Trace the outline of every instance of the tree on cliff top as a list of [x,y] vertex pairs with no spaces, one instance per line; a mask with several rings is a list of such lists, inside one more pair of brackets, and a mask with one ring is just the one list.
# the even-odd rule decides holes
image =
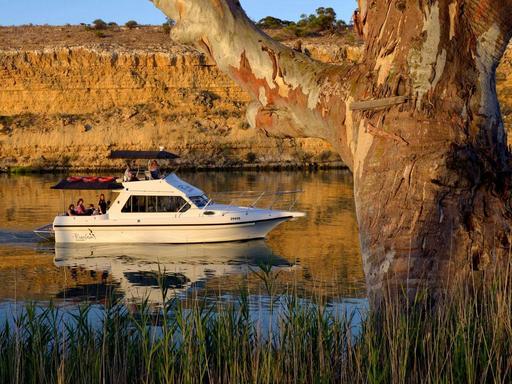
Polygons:
[[92,26],[93,24],[93,29],[97,30],[101,30],[109,28],[108,27],[107,23],[101,19],[97,19],[93,21]]
[[303,14],[298,22],[283,20],[270,16],[265,17],[258,22],[256,26],[263,29],[278,29],[285,28],[289,31],[293,32],[296,36],[308,36],[327,31],[334,32],[339,31],[341,27],[347,26],[343,20],[337,20],[336,13],[333,8],[325,8],[321,7],[317,9],[315,14],[311,14],[309,15]]
[[307,28],[320,31],[333,30],[336,28],[336,14],[333,8],[325,8],[321,7],[316,10],[316,14],[307,15],[303,14],[300,21],[296,24],[300,27],[303,26]]
[[127,27],[129,29],[133,29],[137,27],[138,25],[138,23],[134,20],[130,20],[125,23],[125,27]]
[[267,16],[256,23],[257,27],[264,29],[277,29],[282,28],[295,23],[291,21],[283,20],[271,16]]
[[354,28],[366,41],[362,62],[355,64],[330,65],[317,62],[274,41],[258,30],[247,17],[237,0],[152,0],[164,13],[178,22],[172,32],[174,39],[197,47],[244,88],[254,100],[247,112],[250,124],[272,135],[292,137],[317,137],[330,141],[354,174],[354,193],[364,267],[369,291],[377,294],[384,288],[414,290],[425,285],[435,289],[454,283],[481,270],[492,271],[492,267],[509,257],[511,245],[512,208],[510,202],[511,181],[510,155],[495,88],[495,70],[512,35],[512,0],[442,0],[420,1],[388,0],[360,1],[354,16]]

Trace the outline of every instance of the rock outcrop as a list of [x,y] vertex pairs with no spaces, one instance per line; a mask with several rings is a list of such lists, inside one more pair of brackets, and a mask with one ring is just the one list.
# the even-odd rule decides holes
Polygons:
[[[220,167],[245,165],[299,165],[312,163],[339,165],[339,157],[327,142],[317,139],[275,139],[249,128],[245,118],[248,95],[195,50],[175,44],[157,27],[147,27],[134,30],[118,29],[99,34],[76,27],[0,27],[0,168],[27,167],[50,169],[57,167],[98,169],[113,166],[106,158],[110,150],[118,148],[141,149],[162,147],[180,153],[182,165],[192,167]],[[304,40],[300,46],[314,57],[327,62],[335,62],[347,59],[357,61],[361,48],[355,40],[344,39],[342,45],[333,37]],[[512,50],[508,51],[498,76],[504,114],[510,126],[512,116]],[[297,41],[287,41],[292,47]]]
[[497,71],[497,89],[500,100],[501,108],[505,125],[509,134],[509,144],[512,144],[512,43],[508,48],[503,57],[500,65]]

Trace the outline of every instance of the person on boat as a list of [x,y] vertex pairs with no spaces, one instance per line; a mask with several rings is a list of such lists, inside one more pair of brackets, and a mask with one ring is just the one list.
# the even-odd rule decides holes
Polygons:
[[150,164],[149,169],[152,179],[160,179],[160,171],[158,162],[156,160],[152,160]]
[[130,162],[127,162],[127,167],[124,174],[123,181],[127,182],[132,181],[138,181],[138,179],[136,176],[136,174],[132,168]]
[[99,210],[99,214],[106,214],[107,212],[107,203],[105,199],[105,195],[103,194],[101,194],[99,198],[98,206]]
[[86,214],[86,210],[84,204],[84,200],[81,198],[80,197],[77,203],[75,211],[77,216],[78,215],[84,215]]
[[99,213],[97,209],[95,208],[94,204],[90,204],[86,211],[86,215],[90,215],[88,216],[94,215],[98,215]]
[[66,213],[67,216],[75,216],[76,214],[75,208],[74,204],[70,204]]

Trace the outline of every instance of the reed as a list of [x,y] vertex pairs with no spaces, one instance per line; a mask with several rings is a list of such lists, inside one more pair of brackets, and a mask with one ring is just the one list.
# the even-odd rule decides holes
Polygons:
[[156,312],[147,301],[138,304],[136,310],[130,310],[122,302],[112,300],[99,310],[97,306],[83,305],[70,313],[51,305],[42,307],[31,303],[0,326],[0,382],[5,383],[316,383],[406,383],[481,382],[506,383],[512,381],[512,281],[509,267],[500,272],[493,281],[477,289],[464,286],[432,305],[426,293],[411,303],[397,305],[395,300],[385,300],[380,309],[366,313],[360,325],[355,323],[354,314],[334,312],[321,298],[304,299],[293,293],[280,297],[269,322],[251,315],[251,296],[245,291],[241,292],[237,302],[212,304],[199,298],[187,300],[170,299]]

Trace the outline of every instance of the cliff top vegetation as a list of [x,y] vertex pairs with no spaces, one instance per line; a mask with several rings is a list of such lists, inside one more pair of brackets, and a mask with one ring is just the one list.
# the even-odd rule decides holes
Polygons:
[[329,8],[319,7],[313,15],[302,14],[299,21],[295,22],[281,19],[270,16],[265,17],[255,24],[260,28],[266,30],[279,30],[280,34],[289,38],[297,37],[316,36],[321,36],[326,33],[332,33],[340,35],[344,34],[352,29],[344,20],[338,19],[336,13],[333,8]]
[[[140,25],[134,20],[130,20],[123,26],[97,18],[89,24],[57,26],[46,26],[27,25],[19,26],[0,26],[0,49],[20,49],[29,50],[47,47],[101,45],[106,47],[110,45],[130,49],[165,49],[176,45],[168,36],[175,21],[169,19],[161,26]],[[298,21],[288,21],[268,16],[255,23],[258,27],[262,29],[273,38],[282,41],[292,41],[298,39],[306,42],[309,38],[315,41],[343,44],[357,44],[357,40],[351,26],[344,21],[337,18],[336,12],[331,8],[321,8],[317,9],[315,13],[309,15],[303,14]]]
[[[127,27],[107,24],[98,19],[90,25],[43,26],[33,26],[29,25],[10,27],[0,27],[0,49],[22,49],[26,50],[39,49],[46,47],[96,45],[114,45],[130,49],[168,48],[176,45],[163,30],[162,26],[147,26]],[[97,36],[96,31],[102,31],[102,36]]]

